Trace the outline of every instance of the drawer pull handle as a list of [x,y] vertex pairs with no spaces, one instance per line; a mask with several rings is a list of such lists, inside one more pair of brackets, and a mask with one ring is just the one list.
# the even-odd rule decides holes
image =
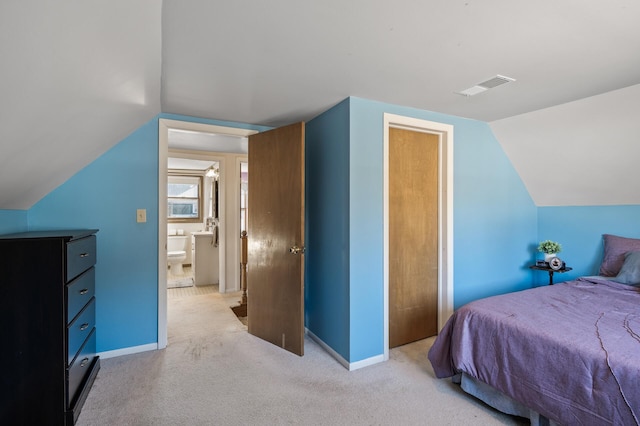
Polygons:
[[80,256],[82,258],[88,257],[89,255],[89,253],[88,253],[84,252],[86,253],[81,253]]
[[88,293],[88,290],[89,289],[85,288],[79,291],[79,293],[80,295],[84,295]]
[[86,330],[89,326],[89,324],[87,323],[85,323],[80,326],[80,330],[82,331]]
[[86,357],[81,361],[80,366],[81,367],[82,367],[86,366],[89,361],[89,359],[90,358]]

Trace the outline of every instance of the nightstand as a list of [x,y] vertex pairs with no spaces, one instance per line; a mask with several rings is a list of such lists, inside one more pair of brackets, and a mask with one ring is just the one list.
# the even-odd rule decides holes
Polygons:
[[532,265],[528,267],[534,270],[547,271],[549,275],[549,285],[553,285],[553,276],[554,272],[558,273],[562,273],[567,272],[572,270],[572,268],[570,267],[566,267],[566,266],[560,269],[556,270],[553,269],[548,266]]

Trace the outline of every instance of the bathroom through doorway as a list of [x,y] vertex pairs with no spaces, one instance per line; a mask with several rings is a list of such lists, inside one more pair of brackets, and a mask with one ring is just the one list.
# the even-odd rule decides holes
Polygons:
[[183,158],[184,154],[170,150],[168,159],[167,238],[167,261],[168,265],[167,288],[214,286],[218,288],[220,280],[220,253],[219,213],[220,209],[219,184],[219,176],[220,162],[212,155],[210,159],[197,159]]
[[[217,162],[219,166],[218,186],[219,280],[219,293],[225,293],[240,291],[240,233],[242,225],[241,205],[243,189],[242,184],[242,168],[248,164],[247,151],[248,142],[246,137],[258,131],[172,120],[159,119],[159,174],[158,237],[160,242],[166,242],[169,236],[168,205],[169,158],[178,158],[186,160]],[[159,243],[158,256],[159,261],[158,278],[158,348],[164,348],[167,344],[167,281],[168,277],[167,258],[167,246]],[[203,232],[206,232],[206,222],[203,222]],[[244,190],[246,195],[246,184]]]

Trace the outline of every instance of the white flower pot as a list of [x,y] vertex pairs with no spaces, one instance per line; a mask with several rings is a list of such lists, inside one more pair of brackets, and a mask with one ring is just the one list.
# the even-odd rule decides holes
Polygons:
[[553,254],[546,253],[545,252],[544,257],[545,262],[549,262],[552,258],[556,257],[557,253],[551,253]]

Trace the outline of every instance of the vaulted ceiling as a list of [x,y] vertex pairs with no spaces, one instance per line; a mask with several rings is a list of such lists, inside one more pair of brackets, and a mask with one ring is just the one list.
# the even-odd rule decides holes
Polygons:
[[[145,122],[163,112],[274,126],[310,119],[350,95],[488,122],[538,205],[640,204],[640,193],[619,181],[638,182],[640,172],[631,159],[640,158],[640,121],[634,117],[640,109],[640,3],[633,0],[539,1],[508,0],[470,1],[363,0],[308,2],[289,0],[260,1],[164,0],[68,0],[63,2],[6,0],[0,3],[0,208],[26,209]],[[516,80],[468,98],[455,93],[500,74]]]

